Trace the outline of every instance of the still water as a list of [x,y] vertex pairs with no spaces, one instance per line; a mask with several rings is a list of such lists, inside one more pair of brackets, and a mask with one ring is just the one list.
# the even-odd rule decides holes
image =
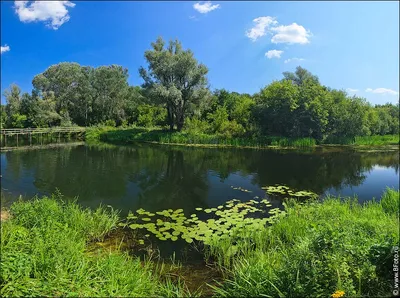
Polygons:
[[[29,150],[18,150],[1,153],[1,186],[3,196],[12,198],[21,195],[31,197],[37,194],[50,194],[58,188],[66,198],[78,197],[78,201],[84,206],[95,207],[101,203],[120,210],[123,216],[129,211],[143,208],[149,211],[183,208],[187,212],[191,212],[197,207],[214,207],[234,198],[246,201],[256,196],[265,197],[265,193],[260,187],[277,184],[286,185],[296,190],[310,190],[322,196],[329,194],[347,196],[357,195],[360,202],[380,197],[386,187],[399,188],[399,152],[357,152],[349,150],[327,150],[315,149],[310,151],[196,148],[175,147],[158,145],[140,144],[128,147],[102,146],[91,146],[80,144],[47,149]],[[231,187],[241,187],[251,192],[242,192]],[[276,200],[272,202],[278,208],[282,203]]]

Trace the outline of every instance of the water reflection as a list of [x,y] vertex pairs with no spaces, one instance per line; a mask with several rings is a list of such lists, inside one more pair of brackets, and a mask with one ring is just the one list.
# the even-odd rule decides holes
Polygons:
[[[399,157],[398,152],[356,152],[348,151],[326,152],[319,150],[308,152],[280,151],[240,149],[209,149],[174,147],[141,144],[136,146],[128,147],[100,146],[70,146],[48,149],[6,152],[1,154],[2,190],[8,194],[32,196],[36,194],[49,194],[57,188],[67,197],[79,196],[79,201],[86,206],[97,206],[100,202],[125,211],[142,207],[147,210],[173,209],[180,208],[190,211],[197,207],[215,206],[233,198],[248,200],[256,196],[264,196],[261,186],[277,184],[285,184],[292,188],[301,190],[305,189],[321,194],[328,192],[336,194],[349,195],[358,194],[360,200],[367,200],[380,195],[387,185],[398,188]],[[231,189],[231,186],[240,186],[252,192],[246,193]]]

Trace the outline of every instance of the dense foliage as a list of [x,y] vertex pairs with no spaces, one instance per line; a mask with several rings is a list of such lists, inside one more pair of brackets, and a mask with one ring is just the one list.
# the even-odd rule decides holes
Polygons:
[[21,93],[19,86],[12,84],[4,94],[8,105],[1,106],[1,127],[14,128],[80,125],[84,126],[103,125],[120,126],[163,127],[174,130],[220,136],[225,138],[240,137],[247,138],[267,136],[294,138],[312,138],[320,142],[341,143],[343,139],[353,139],[357,136],[399,134],[399,104],[370,105],[364,98],[348,95],[345,91],[332,89],[321,84],[318,77],[298,66],[294,72],[285,72],[281,80],[272,82],[253,95],[221,90],[210,91],[207,84],[207,67],[197,61],[190,50],[183,50],[180,41],[171,41],[167,47],[161,37],[152,45],[152,49],[145,52],[145,58],[148,63],[148,69],[141,67],[139,72],[144,81],[142,86],[130,86],[128,82],[128,70],[119,65],[101,66],[96,68],[66,62],[53,65],[33,78],[33,89],[31,93]]

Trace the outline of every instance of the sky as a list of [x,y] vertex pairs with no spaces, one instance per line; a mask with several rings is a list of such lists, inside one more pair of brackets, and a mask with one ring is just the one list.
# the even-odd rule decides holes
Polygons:
[[[332,88],[347,90],[349,94],[363,97],[373,104],[399,103],[399,2],[324,1],[318,2],[244,2],[188,2],[71,1],[1,1],[1,93],[12,83],[17,83],[25,93],[32,91],[32,78],[54,64],[62,62],[76,62],[82,65],[98,66],[116,64],[121,65],[129,70],[129,83],[136,86],[142,83],[138,70],[140,66],[147,66],[143,53],[151,47],[151,43],[161,36],[166,40],[179,38],[184,49],[191,49],[197,59],[209,68],[208,78],[211,89],[220,89],[253,94],[273,81],[281,79],[283,71],[293,71],[300,65],[319,77],[321,83]],[[2,95],[2,103],[6,102]]]

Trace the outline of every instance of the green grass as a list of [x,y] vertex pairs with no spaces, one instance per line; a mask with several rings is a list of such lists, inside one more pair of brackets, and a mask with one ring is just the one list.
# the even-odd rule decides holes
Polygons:
[[324,141],[324,144],[330,144],[351,145],[361,145],[370,146],[393,145],[399,145],[399,135],[385,135],[383,136],[379,135],[375,135],[373,136],[358,136],[354,138],[346,137],[330,137]]
[[[285,212],[271,225],[261,229],[247,228],[233,229],[229,237],[222,239],[214,236],[204,247],[205,258],[222,272],[225,279],[214,290],[217,297],[328,297],[336,291],[345,291],[345,297],[370,296],[390,296],[393,282],[393,247],[399,243],[399,190],[387,189],[379,202],[374,201],[361,205],[354,199],[325,198],[322,203],[314,200],[304,203],[288,201]],[[107,296],[140,297],[187,297],[202,296],[200,291],[190,292],[180,274],[169,274],[178,271],[181,266],[172,260],[172,265],[150,259],[143,262],[119,250],[89,249],[94,242],[102,240],[119,225],[118,213],[110,208],[102,206],[94,210],[84,209],[74,202],[64,201],[62,195],[57,193],[51,197],[35,198],[31,200],[14,202],[9,209],[11,218],[1,223],[0,296],[78,296],[103,297]]]
[[385,135],[383,136],[377,135],[373,136],[369,136],[357,137],[355,139],[355,145],[399,145],[399,135]]
[[245,232],[222,241],[215,241],[208,249],[208,257],[220,260],[217,263],[228,278],[216,290],[217,296],[228,297],[318,297],[328,297],[336,291],[341,290],[345,292],[346,297],[365,296],[390,296],[393,282],[393,255],[392,248],[399,243],[398,217],[399,191],[387,190],[381,203],[371,202],[362,206],[352,199],[342,201],[336,198],[328,198],[322,203],[314,202],[302,205],[292,202],[287,208],[287,215],[269,228],[253,232]]
[[[317,145],[317,141],[312,138],[292,138],[273,136],[249,137],[229,137],[218,135],[213,135],[189,131],[175,132],[171,132],[160,127],[146,128],[137,127],[131,128],[118,129],[111,127],[102,127],[98,126],[89,128],[86,133],[86,139],[88,142],[95,141],[100,141],[118,144],[130,144],[134,142],[153,142],[163,144],[174,144],[194,146],[236,147],[249,147],[253,148],[276,147],[280,147],[309,148]],[[331,137],[324,141],[323,144],[356,145],[376,146],[389,145],[399,145],[399,135],[387,135],[385,136],[368,136],[351,138],[343,137]]]
[[399,216],[399,208],[400,210],[399,201],[399,191],[396,191],[393,189],[388,188],[384,194],[383,195],[380,202],[382,207],[386,213],[392,214],[396,216]]
[[105,133],[116,129],[115,127],[103,126],[99,125],[97,126],[92,126],[87,128],[85,134],[85,141],[90,142],[96,142],[100,141],[100,136]]
[[1,223],[1,254],[0,293],[1,297],[12,296],[73,296],[104,297],[108,296],[143,297],[181,294],[186,297],[189,293],[179,284],[170,281],[160,282],[159,275],[155,273],[151,262],[142,263],[138,258],[133,258],[120,251],[97,251],[88,253],[88,243],[101,239],[116,227],[118,219],[117,213],[109,208],[101,207],[93,211],[83,209],[73,202],[63,202],[58,194],[50,198],[45,197],[28,201],[20,201],[15,203],[10,207],[11,219]]
[[122,129],[106,131],[100,133],[98,139],[102,141],[118,144],[128,144],[139,141],[160,143],[165,144],[200,145],[218,146],[247,147],[260,148],[269,146],[288,147],[311,147],[316,144],[315,140],[310,138],[295,138],[273,137],[251,138],[228,138],[223,136],[198,133],[193,133],[184,131],[180,132],[172,132],[158,128],[149,129],[143,128],[133,128],[129,129]]

